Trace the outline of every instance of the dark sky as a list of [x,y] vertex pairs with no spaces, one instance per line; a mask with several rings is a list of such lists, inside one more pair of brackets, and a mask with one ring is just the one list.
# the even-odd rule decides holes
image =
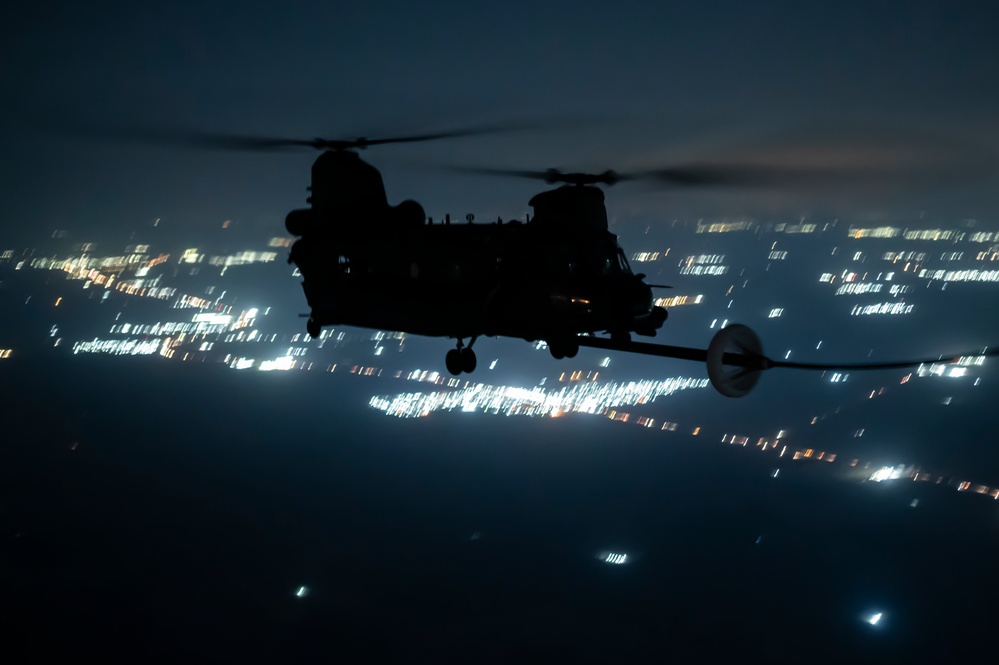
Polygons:
[[[417,197],[431,213],[519,214],[538,184],[454,176],[426,165],[467,164],[524,168],[633,168],[731,152],[733,146],[804,127],[813,140],[826,127],[860,127],[855,143],[869,142],[884,128],[901,128],[963,146],[993,142],[999,109],[999,42],[994,38],[995,12],[983,14],[979,3],[839,2],[558,3],[294,3],[214,3],[183,8],[106,2],[94,7],[70,3],[12,3],[0,10],[0,67],[4,97],[0,165],[5,184],[0,210],[0,229],[30,225],[124,227],[160,216],[187,228],[231,217],[264,228],[302,202],[312,154],[206,154],[149,146],[105,145],[53,136],[46,128],[80,122],[311,137],[381,136],[507,121],[542,123],[539,129],[435,144],[385,147],[366,156],[383,170],[391,202]],[[751,213],[761,200],[712,194],[669,199],[674,211],[695,214]],[[940,213],[977,216],[999,213],[994,187],[980,186],[941,198]],[[635,188],[615,192],[618,212],[658,210],[664,199]],[[938,203],[923,192],[905,210]]]

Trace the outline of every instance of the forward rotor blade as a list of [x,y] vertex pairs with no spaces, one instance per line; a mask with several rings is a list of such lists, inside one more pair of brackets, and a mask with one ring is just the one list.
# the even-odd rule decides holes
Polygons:
[[836,187],[840,186],[914,184],[924,181],[958,180],[989,172],[982,163],[974,168],[940,165],[885,167],[806,167],[800,168],[746,164],[691,164],[634,174],[634,178],[651,179],[670,186],[681,187],[744,187],[755,188],[778,187]]
[[495,176],[506,176],[537,180],[548,182],[554,169],[542,170],[524,170],[482,167],[445,167],[447,170],[459,173],[464,173]]
[[600,173],[565,172],[552,168],[544,170],[526,170],[480,167],[448,167],[452,172],[515,177],[544,181],[547,185],[562,183],[576,185],[612,185],[624,180],[634,179],[634,176],[619,173],[612,170],[606,170]]
[[989,141],[940,136],[936,132],[887,127],[846,127],[804,129],[721,151],[715,150],[691,155],[690,159],[621,172],[610,170],[585,173],[565,172],[555,169],[536,170],[477,167],[453,168],[456,172],[517,177],[543,181],[549,184],[609,185],[624,181],[643,180],[670,188],[709,188],[784,189],[820,193],[825,190],[848,190],[859,194],[866,190],[875,193],[961,183],[992,175],[999,171],[999,155]]

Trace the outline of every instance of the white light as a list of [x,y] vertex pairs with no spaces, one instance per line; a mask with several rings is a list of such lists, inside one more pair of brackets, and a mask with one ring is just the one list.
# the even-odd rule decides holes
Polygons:
[[884,466],[877,470],[870,476],[870,480],[876,482],[882,482],[888,480],[896,480],[904,476],[906,470],[904,465],[898,467],[888,466]]
[[867,620],[869,624],[873,626],[878,624],[882,617],[884,613],[879,612],[870,616]]
[[231,324],[232,316],[230,315],[211,313],[202,313],[193,315],[192,322],[197,323],[206,323],[212,325],[226,325]]
[[270,361],[263,361],[258,365],[258,370],[263,371],[287,371],[295,367],[295,362],[294,358],[287,356]]
[[309,594],[309,589],[304,586],[300,586],[295,593],[295,597],[302,598]]
[[601,552],[596,558],[606,563],[614,565],[623,565],[628,563],[628,555],[624,553],[605,552]]

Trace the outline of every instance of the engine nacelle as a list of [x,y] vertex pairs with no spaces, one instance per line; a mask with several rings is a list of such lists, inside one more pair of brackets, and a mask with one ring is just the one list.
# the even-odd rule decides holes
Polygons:
[[310,230],[313,225],[314,213],[313,209],[297,209],[292,211],[286,216],[285,225],[287,231],[291,234],[297,236],[305,236]]

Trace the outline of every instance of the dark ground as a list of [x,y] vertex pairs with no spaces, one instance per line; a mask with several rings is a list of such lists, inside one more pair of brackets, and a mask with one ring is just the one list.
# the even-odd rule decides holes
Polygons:
[[[952,660],[992,653],[999,529],[995,501],[928,485],[889,486],[846,482],[820,464],[785,465],[778,480],[770,478],[774,460],[744,449],[658,433],[593,417],[535,420],[465,414],[437,414],[415,422],[388,418],[366,408],[368,395],[396,390],[375,380],[296,373],[245,373],[152,360],[76,358],[6,361],[0,367],[4,432],[0,448],[0,596],[5,607],[4,644],[37,660],[61,650],[80,656],[128,653],[137,658],[318,662],[348,655],[353,662],[384,656],[407,662],[607,661],[706,662],[723,657],[765,658],[773,662]],[[635,562],[615,568],[594,559],[600,549],[628,552]],[[860,620],[869,610],[886,612],[876,629]],[[293,594],[302,584],[311,592],[302,599]]]

